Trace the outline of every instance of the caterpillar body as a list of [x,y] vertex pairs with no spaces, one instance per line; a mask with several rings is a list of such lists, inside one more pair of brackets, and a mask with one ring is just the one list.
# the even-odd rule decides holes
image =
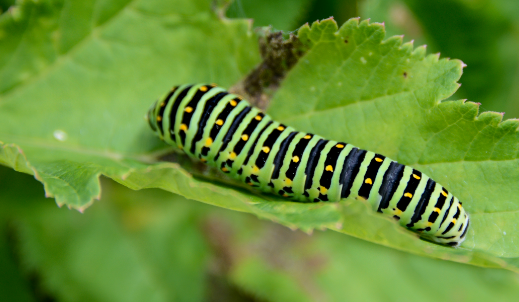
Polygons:
[[245,100],[213,84],[178,85],[151,106],[147,115],[148,124],[162,140],[184,151],[187,155],[217,168],[228,175],[262,191],[275,193],[292,200],[311,202],[337,202],[344,198],[351,197],[368,201],[374,210],[393,217],[403,226],[419,233],[421,237],[445,245],[458,246],[465,238],[469,225],[469,218],[460,201],[444,188],[426,175],[410,167],[398,163],[382,155],[360,149],[349,144],[326,139],[317,135],[301,132],[273,120],[259,109],[252,106]]

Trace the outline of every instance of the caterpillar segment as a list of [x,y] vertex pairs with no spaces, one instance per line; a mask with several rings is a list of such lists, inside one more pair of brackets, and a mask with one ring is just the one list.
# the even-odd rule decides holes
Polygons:
[[178,85],[151,106],[146,116],[152,130],[165,142],[182,150],[189,156],[197,159],[259,190],[276,194],[291,200],[305,202],[337,202],[344,198],[351,197],[367,201],[376,211],[392,217],[401,225],[417,232],[425,239],[451,246],[459,246],[465,238],[469,225],[469,218],[460,201],[444,188],[426,175],[410,167],[398,163],[382,155],[361,149],[346,143],[329,140],[317,135],[298,131],[291,127],[275,121],[240,97],[212,84]]

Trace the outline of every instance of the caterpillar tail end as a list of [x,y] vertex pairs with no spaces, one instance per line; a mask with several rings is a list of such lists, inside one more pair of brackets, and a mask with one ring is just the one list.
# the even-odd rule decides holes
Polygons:
[[426,240],[427,239],[440,244],[449,246],[454,247],[458,247],[463,243],[466,238],[466,235],[469,228],[470,223],[470,219],[467,214],[466,223],[464,223],[462,228],[457,232],[455,234],[448,237],[440,236],[426,236]]

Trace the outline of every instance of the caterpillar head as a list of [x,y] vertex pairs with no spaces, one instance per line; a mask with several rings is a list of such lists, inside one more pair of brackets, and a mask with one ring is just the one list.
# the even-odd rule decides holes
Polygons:
[[149,109],[147,113],[144,118],[148,123],[152,130],[160,136],[160,131],[158,131],[159,127],[158,123],[158,119],[160,119],[157,114],[159,111],[159,105],[157,100]]

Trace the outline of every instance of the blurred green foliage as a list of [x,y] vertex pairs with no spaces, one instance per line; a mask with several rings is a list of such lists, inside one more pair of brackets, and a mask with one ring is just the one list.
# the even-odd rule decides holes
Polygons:
[[[158,190],[132,191],[104,178],[102,199],[82,214],[65,208],[57,208],[53,199],[45,199],[41,184],[28,176],[0,166],[0,301],[351,301],[400,301],[408,297],[421,301],[487,301],[492,299],[513,301],[519,295],[519,280],[517,275],[508,271],[482,268],[416,256],[332,232],[315,232],[310,235],[258,219],[252,215],[222,210]],[[454,97],[467,97],[470,101],[482,102],[485,110],[507,111],[508,117],[519,116],[517,56],[519,44],[516,19],[519,7],[515,2],[482,0],[422,1],[370,0],[358,1],[253,1],[241,0],[230,5],[229,16],[253,18],[257,27],[272,24],[275,28],[292,31],[304,23],[334,16],[340,25],[349,18],[359,15],[387,25],[388,35],[406,33],[406,38],[430,45],[430,51],[441,51],[443,56],[462,59],[468,66],[463,77],[463,87]],[[5,11],[13,1],[0,1],[0,10]]]
[[332,232],[316,232],[311,235],[289,229],[271,222],[261,221],[251,215],[228,211],[188,200],[160,190],[132,191],[109,180],[103,180],[103,197],[83,214],[63,208],[57,208],[53,200],[44,198],[40,184],[30,176],[0,166],[0,184],[10,183],[9,188],[3,187],[0,202],[0,292],[1,301],[182,301],[397,301],[407,296],[419,301],[486,301],[493,299],[512,301],[519,293],[519,281],[516,274],[509,271],[482,268],[416,256]]

